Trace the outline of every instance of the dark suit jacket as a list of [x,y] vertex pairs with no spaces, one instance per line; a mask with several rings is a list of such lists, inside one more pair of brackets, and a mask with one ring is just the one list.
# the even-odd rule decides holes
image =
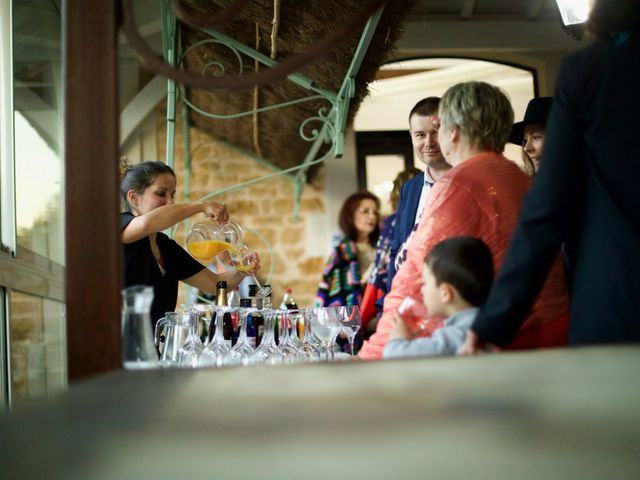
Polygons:
[[533,302],[561,243],[566,240],[571,269],[571,311],[570,344],[640,342],[640,31],[628,37],[598,43],[566,58],[561,65],[553,104],[545,134],[545,148],[540,169],[531,192],[524,202],[519,221],[505,262],[488,300],[480,312],[472,327],[481,339],[503,344],[512,338]]
[[390,258],[388,270],[387,292],[391,289],[391,284],[396,272],[395,265],[395,259],[401,246],[410,234],[414,226],[415,220],[415,216],[417,212],[418,204],[424,183],[424,173],[417,175],[403,184],[401,191],[397,214],[390,251]]

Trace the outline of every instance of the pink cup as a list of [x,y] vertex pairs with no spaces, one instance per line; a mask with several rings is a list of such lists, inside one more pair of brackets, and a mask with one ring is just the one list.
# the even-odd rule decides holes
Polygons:
[[398,309],[398,313],[408,327],[419,330],[421,328],[421,324],[425,321],[427,315],[427,311],[424,305],[422,298],[416,295],[409,295],[403,300]]

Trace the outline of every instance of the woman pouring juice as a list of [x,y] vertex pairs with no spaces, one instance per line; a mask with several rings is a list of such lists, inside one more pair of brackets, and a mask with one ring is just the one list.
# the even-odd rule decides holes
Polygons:
[[151,285],[154,290],[154,298],[151,310],[151,318],[154,325],[168,311],[173,311],[176,305],[179,280],[210,294],[215,294],[217,281],[225,280],[232,289],[248,274],[254,273],[260,266],[259,257],[254,255],[250,266],[244,271],[238,268],[225,273],[214,273],[197,261],[172,239],[165,235],[162,231],[197,213],[203,213],[221,226],[228,221],[229,215],[225,205],[209,201],[197,201],[179,204],[174,203],[176,188],[176,175],[170,167],[159,161],[147,161],[131,166],[121,165],[121,194],[124,200],[125,212],[121,213],[121,228],[124,247],[124,287],[138,284]]

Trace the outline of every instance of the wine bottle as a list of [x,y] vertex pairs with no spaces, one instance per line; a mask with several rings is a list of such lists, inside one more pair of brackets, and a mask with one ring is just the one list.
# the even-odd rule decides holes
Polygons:
[[[225,341],[230,348],[233,344],[234,328],[232,318],[230,312],[225,312],[223,315],[223,334]],[[227,298],[227,281],[219,281],[216,285],[217,290],[216,295],[216,305],[220,307],[228,307]]]
[[290,288],[285,288],[284,293],[284,295],[279,309],[298,310],[298,307],[292,295],[292,289]]
[[[264,319],[259,312],[254,312],[252,315],[252,323],[253,323],[256,335],[255,338],[255,347],[257,348],[260,344],[262,340],[264,333]],[[251,301],[251,307],[261,310],[262,308],[262,298],[258,296],[258,286],[252,283],[249,287],[249,297]]]
[[[256,331],[254,319],[254,311],[246,316],[246,322],[247,326],[246,328],[247,334],[247,338],[250,344],[254,349],[256,346]],[[240,301],[240,308],[251,308],[251,298],[241,298]]]

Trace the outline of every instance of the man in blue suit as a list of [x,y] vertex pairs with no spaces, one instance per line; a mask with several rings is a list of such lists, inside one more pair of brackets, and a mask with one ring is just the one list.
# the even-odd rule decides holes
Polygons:
[[440,99],[436,97],[428,97],[419,101],[412,109],[409,116],[410,134],[415,155],[426,167],[425,172],[406,182],[402,187],[394,230],[390,253],[387,290],[390,289],[394,275],[406,256],[406,252],[403,248],[418,221],[427,197],[434,182],[451,168],[442,155],[438,140],[438,110]]

